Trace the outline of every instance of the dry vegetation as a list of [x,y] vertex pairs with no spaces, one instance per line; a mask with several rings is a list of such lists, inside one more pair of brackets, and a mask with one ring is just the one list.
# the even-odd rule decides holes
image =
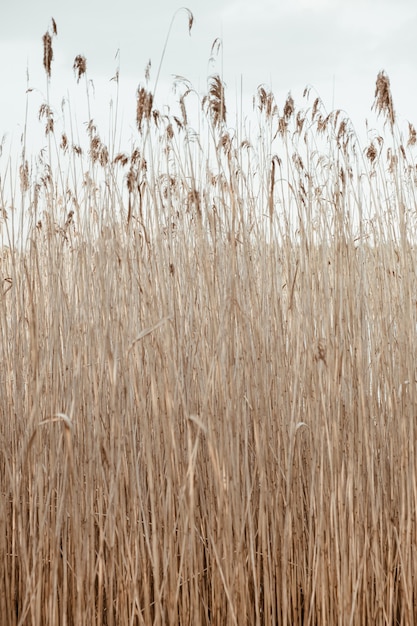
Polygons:
[[[246,135],[243,122],[231,131],[222,80],[212,76],[202,102],[184,81],[178,97],[179,115],[158,112],[148,83],[137,91],[137,140],[129,152],[117,152],[102,141],[93,120],[87,126],[87,150],[73,141],[71,130],[58,130],[53,105],[46,101],[39,115],[46,128],[48,148],[32,161],[22,152],[19,189],[3,158],[0,184],[3,237],[0,308],[0,616],[3,625],[219,625],[414,624],[417,618],[416,300],[417,286],[415,235],[416,198],[415,133],[412,125],[404,141],[397,126],[387,76],[379,74],[374,105],[386,132],[371,134],[364,150],[341,111],[326,114],[319,100],[297,111],[290,96],[281,108],[263,86],[253,102],[259,125],[254,139]],[[51,81],[52,42],[57,33],[55,22],[44,40],[47,82]],[[79,55],[73,64],[77,80],[86,78],[87,61]],[[200,134],[194,132],[187,117],[199,106]]]

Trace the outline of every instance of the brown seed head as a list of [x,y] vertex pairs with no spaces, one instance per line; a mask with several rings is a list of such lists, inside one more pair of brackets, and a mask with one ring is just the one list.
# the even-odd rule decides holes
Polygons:
[[305,118],[302,112],[300,111],[298,111],[296,117],[296,132],[300,134],[301,134],[304,125],[305,119]]
[[207,105],[207,108],[210,115],[214,127],[218,127],[226,123],[226,115],[225,92],[224,85],[219,75],[215,75],[210,78],[208,95],[203,98],[202,104],[203,108]]
[[68,213],[67,218],[65,224],[65,228],[68,228],[72,222],[73,221],[74,211],[72,210],[71,209]]
[[286,132],[288,125],[284,116],[278,118],[278,128],[275,136],[278,134],[282,136],[284,136]]
[[293,113],[295,108],[294,103],[294,101],[291,95],[291,93],[289,93],[286,101],[284,107],[284,116],[286,120],[289,120]]
[[[267,99],[267,94],[265,89],[261,84],[258,88],[258,105],[260,112],[261,110],[262,112],[265,107]],[[255,103],[255,96],[254,98],[254,105]]]
[[131,166],[128,173],[126,178],[126,182],[129,193],[131,193],[134,191],[136,183],[137,183],[137,174],[133,166]]
[[187,112],[184,100],[184,96],[180,96],[179,102],[184,126],[187,126],[188,122],[188,119]]
[[347,130],[347,121],[346,119],[342,119],[342,120],[340,123],[339,128],[337,134],[337,139],[339,143],[342,138],[343,138]]
[[92,160],[93,164],[94,163],[100,158],[100,154],[102,145],[100,139],[98,135],[93,135],[90,140],[90,156]]
[[159,128],[160,121],[161,119],[161,115],[159,111],[160,110],[155,109],[153,110],[152,111],[152,116],[156,127]]
[[[261,112],[265,112],[266,118],[270,119],[277,111],[273,94],[271,91],[267,92],[261,84],[258,88],[258,107]],[[253,100],[255,106],[255,97]]]
[[373,163],[375,160],[377,156],[377,151],[375,146],[372,142],[366,150],[366,155],[370,162]]
[[53,59],[52,38],[49,32],[46,32],[43,37],[43,44],[44,50],[43,63],[47,76],[50,77],[51,75],[51,64]]
[[85,57],[81,55],[77,55],[74,61],[73,65],[73,69],[77,79],[77,83],[79,83],[80,78],[86,73],[87,68],[86,63],[86,59]]
[[47,135],[54,132],[54,121],[53,116],[49,116],[51,117],[48,117],[45,127],[45,135]]
[[168,140],[172,140],[174,136],[174,134],[173,127],[171,123],[169,123],[166,128],[166,135]]
[[410,122],[408,123],[409,129],[409,136],[407,144],[407,146],[413,146],[416,144],[417,140],[417,136],[415,127]]
[[60,147],[63,151],[63,152],[67,152],[68,148],[68,141],[67,136],[64,132],[61,136],[61,140]]
[[119,163],[120,163],[122,167],[126,166],[127,162],[128,164],[129,159],[127,155],[123,153],[118,153],[114,159],[113,162],[114,164]]
[[23,164],[20,167],[20,180],[21,188],[22,192],[27,191],[29,188],[29,171],[28,162],[26,159]]
[[109,153],[107,148],[105,145],[101,145],[101,147],[99,157],[99,161],[101,166],[104,167],[108,164],[109,160]]
[[142,125],[143,119],[149,120],[151,116],[152,110],[153,99],[153,95],[149,90],[149,92],[143,87],[139,87],[137,93],[137,104],[136,115],[137,127],[140,133],[142,130]]
[[186,9],[188,14],[188,23],[189,35],[191,35],[191,32],[194,20],[194,17],[192,13],[189,9]]
[[372,108],[376,111],[378,116],[384,112],[392,127],[395,122],[395,112],[391,93],[389,77],[382,71],[377,75],[375,94],[375,100]]
[[312,114],[311,116],[312,120],[315,118],[316,114],[319,109],[320,103],[320,99],[318,96],[314,101],[312,109]]

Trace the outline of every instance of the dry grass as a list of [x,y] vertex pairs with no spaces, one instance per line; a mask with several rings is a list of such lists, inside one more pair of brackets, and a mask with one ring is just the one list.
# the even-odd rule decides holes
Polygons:
[[[415,163],[412,136],[404,148],[395,120],[388,80],[378,77],[375,109],[389,121],[387,137],[375,135],[363,151],[340,111],[327,115],[318,99],[310,109],[297,111],[290,96],[282,109],[263,86],[255,98],[259,127],[255,140],[226,126],[225,91],[220,77],[213,77],[202,101],[199,136],[189,126],[186,104],[194,95],[185,84],[178,115],[161,115],[148,88],[138,89],[137,140],[131,151],[114,153],[101,139],[92,119],[87,130],[87,151],[73,140],[70,129],[57,130],[50,102],[43,109],[50,149],[34,169],[24,157],[20,169],[21,190],[8,201],[5,179],[0,180],[4,232],[21,244],[4,246],[0,266],[2,293],[0,300],[0,610],[2,625],[219,625],[412,624],[417,620],[416,347]],[[44,61],[48,82],[53,55],[49,36]],[[74,67],[79,79],[87,70],[85,58],[77,57]],[[16,217],[17,208],[25,214],[25,224]]]

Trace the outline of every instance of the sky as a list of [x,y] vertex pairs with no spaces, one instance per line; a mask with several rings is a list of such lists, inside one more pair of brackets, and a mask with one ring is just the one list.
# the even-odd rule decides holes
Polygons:
[[[59,34],[53,39],[54,55],[49,97],[58,109],[62,98],[70,94],[74,115],[79,123],[86,123],[87,114],[80,103],[85,100],[85,84],[77,85],[72,68],[75,55],[86,56],[88,76],[94,86],[91,95],[92,114],[105,124],[109,114],[109,102],[116,97],[115,81],[110,81],[119,67],[119,122],[125,129],[134,128],[135,95],[138,84],[144,84],[145,65],[151,60],[151,87],[155,80],[165,43],[166,51],[157,88],[158,100],[167,104],[172,96],[173,75],[185,76],[197,91],[204,92],[209,74],[220,73],[227,86],[227,99],[232,102],[243,102],[244,113],[251,105],[251,100],[260,83],[273,90],[279,105],[283,105],[290,91],[299,107],[306,107],[301,95],[305,87],[310,86],[314,95],[319,95],[327,110],[343,109],[358,129],[371,114],[377,74],[383,69],[390,78],[394,102],[399,120],[408,120],[417,125],[417,2],[412,0],[274,0],[190,0],[186,5],[194,17],[193,30],[189,33],[187,11],[176,12],[182,5],[170,0],[70,0],[16,0],[3,5],[0,23],[0,58],[2,81],[2,96],[0,100],[0,135],[16,140],[24,126],[26,105],[31,118],[36,118],[40,104],[46,100],[46,81],[42,63],[43,55],[42,37],[54,17]],[[218,38],[221,42],[217,57],[210,61],[212,43]],[[167,36],[174,13],[176,14],[168,40]]]

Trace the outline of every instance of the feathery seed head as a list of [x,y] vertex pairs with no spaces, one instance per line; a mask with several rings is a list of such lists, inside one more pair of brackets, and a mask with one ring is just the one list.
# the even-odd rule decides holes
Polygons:
[[294,112],[295,108],[294,101],[291,95],[291,93],[289,93],[286,101],[284,107],[284,119],[289,120]]
[[409,121],[408,125],[409,129],[409,136],[407,144],[407,146],[413,146],[416,144],[417,140],[417,135],[415,127]]
[[210,78],[209,89],[209,93],[203,98],[202,105],[203,109],[207,105],[208,112],[211,116],[213,126],[219,128],[221,125],[226,123],[226,115],[225,92],[224,85],[219,75],[215,75]]
[[383,70],[377,75],[375,94],[375,100],[372,107],[376,112],[378,116],[382,113],[386,113],[386,117],[389,121],[392,129],[395,122],[395,112],[391,93],[389,77],[385,73]]
[[49,32],[46,32],[43,36],[43,45],[44,51],[43,62],[44,68],[49,79],[51,75],[51,66],[53,58],[52,38]]
[[86,60],[85,56],[79,55],[78,54],[75,58],[73,65],[73,69],[77,79],[77,83],[79,83],[81,77],[86,73],[87,67]]
[[143,87],[139,87],[137,91],[137,100],[136,117],[137,127],[140,133],[142,130],[142,123],[144,119],[149,121],[152,113],[153,96],[152,92],[148,91]]

